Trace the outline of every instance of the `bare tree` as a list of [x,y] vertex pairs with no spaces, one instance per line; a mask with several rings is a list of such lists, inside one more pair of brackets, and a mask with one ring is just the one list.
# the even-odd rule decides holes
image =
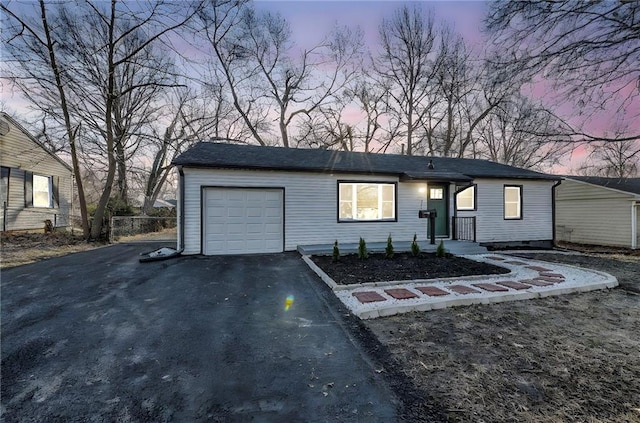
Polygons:
[[107,98],[109,78],[106,73],[108,69],[101,63],[102,57],[95,54],[106,39],[108,28],[101,15],[93,10],[73,11],[61,6],[59,10],[62,25],[66,28],[67,39],[65,48],[76,63],[87,64],[87,71],[76,77],[75,97],[73,103],[74,112],[85,124],[85,130],[92,133],[86,136],[94,141],[86,144],[85,151],[99,158],[106,158],[108,162],[102,164],[108,169],[109,154],[103,141],[107,139],[106,128],[106,103],[111,102],[114,153],[116,166],[115,187],[115,196],[125,204],[129,204],[128,191],[128,179],[129,163],[136,154],[146,136],[148,129],[158,117],[159,97],[163,90],[177,84],[169,57],[166,53],[158,51],[154,44],[148,44],[140,50],[139,46],[146,42],[146,37],[141,28],[135,28],[131,22],[124,18],[120,25],[122,31],[130,33],[120,41],[114,50],[117,56],[126,56],[134,50],[138,51],[127,60],[114,67],[113,94],[111,99]]
[[268,128],[267,111],[257,99],[244,99],[244,90],[245,86],[251,93],[254,88],[252,84],[259,70],[256,64],[248,61],[249,55],[246,49],[241,43],[244,36],[242,25],[249,0],[208,0],[198,14],[198,21],[199,31],[207,42],[198,46],[202,54],[206,55],[211,51],[215,59],[208,61],[207,66],[209,74],[202,77],[207,83],[215,83],[221,80],[227,81],[225,87],[232,97],[232,102],[245,125],[257,143],[261,145],[268,145],[261,133]]
[[[138,101],[136,96],[149,87],[164,84],[164,80],[135,80],[137,72],[156,65],[142,60],[152,44],[167,34],[178,29],[191,19],[196,10],[169,2],[128,3],[112,0],[108,5],[89,2],[77,2],[73,12],[62,5],[57,5],[54,22],[44,17],[38,25],[28,25],[18,12],[12,12],[3,4],[2,9],[10,15],[15,29],[8,38],[8,44],[12,45],[13,57],[20,66],[13,78],[34,105],[59,119],[61,114],[55,109],[61,109],[72,149],[77,147],[74,141],[81,124],[84,132],[93,131],[100,141],[99,151],[106,157],[107,165],[103,191],[93,217],[89,237],[98,239],[102,233],[103,220],[118,168],[117,148],[126,130],[119,126],[129,118],[121,114],[125,103],[133,104]],[[80,179],[79,162],[73,161],[76,177]],[[45,1],[41,0],[40,7],[43,16],[47,16]],[[124,76],[129,74],[129,87],[121,86]],[[45,46],[49,57],[42,56],[41,46]],[[56,77],[56,83],[51,85],[51,73]],[[31,35],[26,37],[24,30],[27,26]],[[84,194],[80,194],[81,208],[84,200]],[[40,33],[49,34],[44,37],[38,37]],[[143,109],[137,108],[136,115]],[[144,103],[137,103],[144,108]]]
[[387,90],[365,77],[361,77],[344,90],[342,95],[336,98],[329,105],[318,108],[316,113],[309,115],[308,119],[302,121],[300,130],[297,135],[298,145],[310,146],[315,148],[338,149],[346,151],[359,151],[370,152],[378,146],[375,142],[384,135],[385,130],[383,115]]
[[[241,134],[231,132],[238,126],[234,120],[232,107],[223,100],[220,91],[209,91],[205,94],[197,95],[187,88],[178,88],[166,99],[164,116],[169,119],[165,125],[155,125],[149,144],[146,148],[149,157],[154,157],[151,165],[142,171],[144,183],[144,194],[143,213],[148,214],[162,191],[173,167],[172,160],[196,142],[209,138],[220,138],[229,139],[239,138]],[[215,104],[214,110],[207,106],[212,100]]]
[[4,3],[0,3],[0,9],[6,13],[7,20],[3,19],[5,28],[3,32],[3,42],[8,49],[11,60],[15,65],[9,77],[19,88],[32,105],[41,111],[45,116],[50,115],[62,120],[70,151],[81,213],[81,221],[84,237],[90,237],[87,207],[78,156],[78,150],[76,142],[76,136],[80,126],[79,122],[72,120],[70,109],[67,99],[68,94],[66,68],[58,62],[59,48],[53,34],[47,9],[44,0],[38,2],[40,21],[28,16],[22,16],[8,7]]
[[548,110],[541,106],[533,104],[529,99],[520,94],[515,94],[490,113],[486,121],[478,132],[476,150],[479,156],[497,162],[524,168],[547,169],[558,163],[562,156],[573,148],[568,137],[563,140],[548,136],[544,133],[559,133],[563,131],[563,122],[558,119]]
[[[227,86],[234,99],[233,103],[257,142],[262,145],[269,143],[278,143],[288,148],[291,144],[291,129],[322,107],[330,104],[355,74],[354,62],[359,52],[360,34],[344,28],[336,28],[321,42],[312,48],[296,53],[288,22],[279,15],[257,12],[249,5],[239,2],[227,3],[202,13],[202,19],[209,42],[219,61],[213,65],[219,67],[227,82]],[[278,128],[272,132],[270,121],[276,122]]]
[[390,19],[384,19],[379,29],[379,34],[382,50],[375,62],[375,69],[389,89],[388,112],[398,128],[404,128],[403,134],[406,145],[406,154],[412,155],[416,144],[415,131],[419,128],[421,121],[433,105],[429,100],[428,95],[432,90],[437,68],[435,60],[436,34],[433,13],[426,15],[417,5],[412,8],[403,5]]
[[640,141],[624,141],[616,143],[606,142],[593,143],[588,146],[589,158],[579,167],[579,172],[586,175],[623,178],[636,177],[640,175]]
[[[578,110],[597,110],[616,103],[622,108],[638,100],[640,93],[640,1],[564,1],[550,2],[501,0],[491,3],[487,26],[497,48],[501,53],[496,63],[531,80],[542,74],[556,81],[555,90],[565,98],[574,99]],[[573,131],[574,137],[579,140],[625,141],[640,138],[640,132],[636,131],[620,139],[590,135],[580,131]]]

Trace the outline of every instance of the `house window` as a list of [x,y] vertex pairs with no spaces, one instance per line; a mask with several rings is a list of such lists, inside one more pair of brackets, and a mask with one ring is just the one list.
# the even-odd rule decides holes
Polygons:
[[52,178],[34,174],[33,177],[33,207],[49,208],[53,207],[52,202],[52,183],[51,179]]
[[461,211],[468,210],[475,210],[475,186],[470,186],[465,189],[457,193],[456,198],[456,209]]
[[430,194],[429,199],[436,200],[438,200],[443,199],[444,191],[444,189],[442,188],[430,188]]
[[395,221],[396,198],[396,185],[391,183],[353,183],[339,182],[339,201],[338,221]]
[[2,166],[0,169],[1,170],[0,185],[0,207],[3,207],[8,204],[9,181],[10,173],[10,168]]
[[504,219],[522,219],[522,186],[508,186],[504,185]]

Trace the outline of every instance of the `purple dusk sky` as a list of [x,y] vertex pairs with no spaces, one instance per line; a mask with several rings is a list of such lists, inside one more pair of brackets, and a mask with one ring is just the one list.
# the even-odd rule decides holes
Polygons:
[[[335,25],[347,26],[351,28],[359,27],[363,31],[365,43],[374,55],[379,44],[378,37],[378,29],[383,19],[391,17],[395,11],[404,5],[421,5],[425,12],[433,11],[436,23],[448,25],[464,38],[468,47],[481,55],[482,50],[487,46],[483,31],[487,5],[487,1],[420,1],[416,2],[393,0],[382,1],[360,0],[343,1],[337,0],[292,0],[288,1],[274,0],[254,0],[254,5],[257,10],[278,13],[289,22],[296,45],[301,48],[309,48],[319,43]],[[613,131],[621,121],[631,128],[640,128],[640,102],[637,97],[621,112],[612,107],[608,110],[602,110],[588,118],[577,113],[573,104],[563,99],[554,98],[555,91],[550,88],[551,84],[541,81],[528,89],[526,94],[542,100],[574,125],[587,121],[585,128],[588,132],[598,135]],[[8,109],[18,111],[24,109],[25,101],[6,84],[0,84],[0,91]],[[570,159],[569,166],[576,164],[584,158],[584,149],[578,149]],[[28,3],[19,3],[24,6],[34,6]],[[629,85],[626,91],[635,89]]]
[[[486,38],[483,32],[487,1],[419,1],[415,2],[391,0],[385,1],[355,0],[350,1],[294,0],[289,1],[271,0],[255,0],[254,4],[257,9],[281,14],[290,24],[293,37],[299,47],[309,47],[319,42],[335,24],[353,27],[360,27],[364,34],[366,44],[373,50],[378,46],[378,28],[384,17],[392,17],[395,10],[405,5],[420,4],[426,12],[432,9],[437,23],[447,24],[463,37],[469,47],[480,54],[486,44]],[[613,110],[603,110],[588,118],[584,129],[598,135],[615,130],[617,126],[617,121],[625,121],[631,128],[640,127],[640,103],[636,100],[625,108],[624,112]],[[550,88],[551,84],[541,81],[528,89],[526,93],[535,98],[541,99],[573,124],[580,124],[585,117],[575,113],[575,106],[569,102],[559,105],[562,99],[554,98],[554,90]],[[570,167],[585,159],[585,148],[578,148],[559,171],[566,171],[565,165]],[[635,87],[628,87],[624,92]]]
[[480,43],[482,39],[481,31],[487,3],[480,1],[424,1],[418,2],[396,1],[371,1],[367,0],[355,1],[330,1],[308,0],[283,1],[275,0],[256,0],[254,4],[257,9],[281,14],[290,23],[294,38],[302,45],[312,45],[320,40],[335,23],[354,27],[358,26],[363,30],[365,37],[365,42],[372,46],[377,45],[378,35],[378,28],[383,18],[392,16],[395,10],[406,4],[410,5],[417,4],[422,5],[425,10],[432,9],[435,15],[436,22],[445,22],[458,31],[471,46]]

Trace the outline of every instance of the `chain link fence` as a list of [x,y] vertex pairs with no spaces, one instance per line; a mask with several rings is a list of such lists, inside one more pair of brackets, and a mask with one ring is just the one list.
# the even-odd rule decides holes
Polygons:
[[173,241],[177,239],[177,217],[171,217],[130,216],[113,216],[110,222],[109,238],[110,242],[125,241]]

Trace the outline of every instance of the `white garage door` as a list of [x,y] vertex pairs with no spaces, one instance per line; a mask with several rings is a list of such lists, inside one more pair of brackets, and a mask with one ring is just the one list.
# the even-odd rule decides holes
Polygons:
[[262,253],[283,252],[283,189],[210,188],[206,188],[204,192],[203,230],[203,253],[207,255]]

